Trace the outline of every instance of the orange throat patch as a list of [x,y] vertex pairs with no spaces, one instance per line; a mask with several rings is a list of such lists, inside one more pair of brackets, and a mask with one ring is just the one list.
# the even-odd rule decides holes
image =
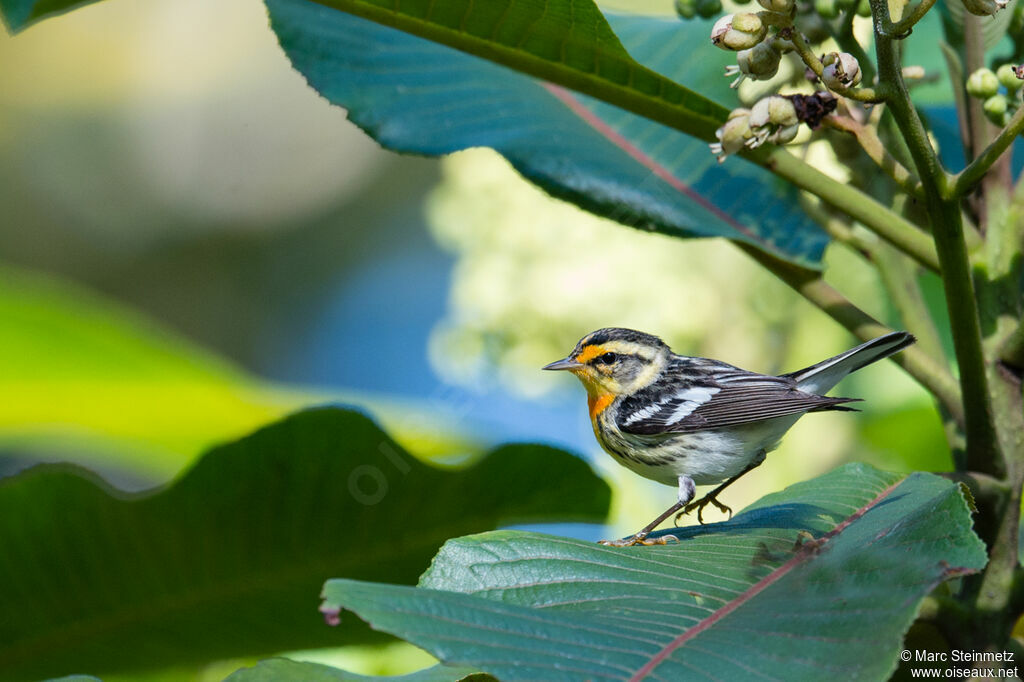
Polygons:
[[611,404],[615,397],[614,393],[606,393],[599,395],[588,395],[588,406],[591,419],[594,420]]

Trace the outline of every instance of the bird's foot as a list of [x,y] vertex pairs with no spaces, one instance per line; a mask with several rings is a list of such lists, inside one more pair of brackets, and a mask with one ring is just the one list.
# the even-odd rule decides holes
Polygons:
[[678,537],[668,534],[651,538],[645,533],[638,533],[630,537],[614,540],[600,540],[599,544],[615,547],[626,547],[638,545],[643,545],[647,546],[656,545],[666,545],[670,541],[678,542]]
[[712,505],[722,512],[728,514],[730,520],[732,516],[732,509],[726,505],[718,501],[714,495],[708,494],[698,500],[690,503],[679,512],[675,518],[675,522],[678,526],[678,522],[681,517],[695,510],[697,511],[698,522],[702,525],[704,524],[702,516],[703,509],[709,505]]

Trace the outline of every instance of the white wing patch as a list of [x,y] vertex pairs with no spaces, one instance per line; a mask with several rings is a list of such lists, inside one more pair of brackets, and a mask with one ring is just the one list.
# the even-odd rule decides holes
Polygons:
[[673,396],[673,401],[682,401],[676,408],[672,414],[665,420],[668,425],[682,420],[696,409],[711,400],[712,397],[722,389],[716,387],[691,387]]
[[663,403],[655,403],[633,413],[624,421],[624,425],[628,425],[646,420],[661,410]]

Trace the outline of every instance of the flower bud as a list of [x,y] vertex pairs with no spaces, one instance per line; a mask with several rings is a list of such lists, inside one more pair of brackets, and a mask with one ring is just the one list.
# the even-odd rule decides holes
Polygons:
[[814,5],[815,12],[821,17],[827,19],[834,19],[839,15],[840,9],[836,0],[815,0]]
[[777,95],[771,95],[758,101],[751,109],[748,118],[750,137],[745,143],[747,147],[754,148],[768,142],[779,144],[784,144],[793,140],[798,132],[800,121],[794,104],[791,98]]
[[817,44],[826,40],[831,37],[831,29],[828,22],[821,16],[813,12],[801,13],[798,17],[800,28],[806,39],[810,44]]
[[711,32],[711,39],[714,45],[726,50],[737,51],[752,48],[763,40],[767,32],[767,28],[756,14],[746,13],[722,16],[714,25]]
[[717,156],[719,163],[723,162],[728,155],[734,154],[741,150],[753,137],[749,122],[750,109],[738,108],[730,113],[729,117],[725,124],[716,130],[716,136],[719,142],[708,145],[713,153]]
[[791,126],[799,123],[795,106],[789,98],[777,95],[772,95],[763,98],[754,104],[750,112],[749,121],[751,128],[760,128],[771,125],[778,126]]
[[768,137],[768,141],[779,145],[786,144],[792,141],[796,136],[799,130],[799,124],[793,124],[793,125],[781,127]]
[[1009,0],[961,0],[964,7],[969,13],[979,16],[986,16],[993,15],[1007,6]]
[[675,9],[678,16],[684,19],[691,19],[695,17],[697,13],[697,5],[696,0],[675,0]]
[[843,89],[857,85],[861,80],[860,64],[854,56],[846,52],[840,53],[833,52],[825,55],[822,61],[824,68],[821,78],[824,84],[831,89]]
[[923,80],[926,74],[924,67],[919,65],[910,65],[902,68],[902,75],[905,80]]
[[737,66],[726,67],[726,76],[740,75],[731,85],[733,88],[738,87],[745,77],[755,80],[766,80],[775,76],[778,70],[782,54],[768,41],[764,41],[754,47],[737,53]]
[[709,19],[721,13],[722,9],[721,0],[697,0],[696,6],[697,14],[702,18]]
[[872,12],[869,0],[859,0],[856,9],[856,14],[863,18],[872,17]]
[[1024,85],[1024,81],[1019,78],[1017,74],[1018,70],[1014,65],[1006,63],[997,68],[996,75],[999,81],[1010,93],[1014,93]]
[[783,14],[789,14],[793,9],[795,5],[795,0],[757,0],[762,7],[768,11]]
[[1008,100],[1003,94],[996,94],[986,99],[983,104],[983,109],[986,117],[996,125],[1003,125],[1008,106]]
[[968,94],[976,98],[983,99],[989,98],[997,94],[999,89],[1000,83],[998,77],[989,68],[980,68],[972,73],[967,80],[966,87]]

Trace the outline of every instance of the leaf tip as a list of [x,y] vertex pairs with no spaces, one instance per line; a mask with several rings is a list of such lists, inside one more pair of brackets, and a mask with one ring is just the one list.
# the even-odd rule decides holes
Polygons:
[[340,625],[341,621],[340,612],[341,612],[341,608],[332,604],[326,603],[320,606],[319,611],[323,615],[325,623],[329,626],[336,627]]

